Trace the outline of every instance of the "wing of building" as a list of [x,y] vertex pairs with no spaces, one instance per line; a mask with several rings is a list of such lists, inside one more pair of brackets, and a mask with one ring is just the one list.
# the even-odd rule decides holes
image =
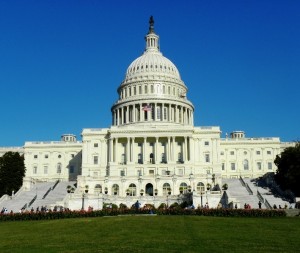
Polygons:
[[281,143],[279,138],[246,138],[244,131],[235,131],[225,138],[221,139],[221,131],[219,126],[194,126],[194,106],[188,98],[188,89],[182,79],[176,66],[159,51],[159,37],[154,30],[154,22],[152,17],[149,23],[149,30],[145,37],[145,50],[142,55],[129,64],[124,79],[117,90],[118,97],[111,107],[112,119],[112,124],[111,128],[84,129],[82,133],[82,142],[76,141],[76,137],[72,135],[63,135],[61,142],[26,142],[24,147],[26,167],[26,176],[24,183],[24,188],[30,188],[34,182],[59,180],[64,181],[77,180],[77,189],[72,197],[66,200],[65,204],[74,209],[82,207],[81,198],[83,194],[88,193],[88,204],[96,206],[101,196],[101,206],[104,202],[133,204],[138,197],[143,202],[158,205],[166,200],[171,202],[182,201],[186,193],[193,192],[194,205],[200,204],[204,192],[207,200],[214,206],[218,205],[222,192],[222,179],[227,178],[255,178],[276,170],[274,159],[285,147],[294,143]]

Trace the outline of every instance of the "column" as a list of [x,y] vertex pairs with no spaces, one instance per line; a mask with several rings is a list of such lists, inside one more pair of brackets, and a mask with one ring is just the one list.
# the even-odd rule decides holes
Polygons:
[[172,147],[172,161],[176,162],[175,151],[175,146],[176,138],[174,137],[172,137],[172,145],[171,143]]
[[140,106],[140,121],[144,121],[143,107],[141,103]]
[[146,162],[146,137],[144,137],[143,150],[143,164],[147,163]]
[[184,111],[183,113],[184,109],[182,106],[180,110],[181,116],[181,122],[178,123],[184,124]]
[[187,153],[187,137],[184,137],[184,146],[183,147],[184,151],[183,158],[184,162],[187,162],[188,158]]
[[133,136],[132,141],[132,150],[131,154],[132,158],[131,160],[134,164],[135,162],[135,156],[134,147],[135,139]]
[[118,151],[118,138],[115,138],[115,145],[114,160],[116,162],[118,162],[118,157],[119,159],[118,154],[119,154]]
[[170,123],[171,121],[171,104],[169,104],[169,108],[168,112],[169,110],[168,119],[167,119]]
[[112,162],[113,152],[113,138],[110,138],[109,141],[109,162]]
[[125,122],[128,123],[129,123],[130,119],[129,121],[129,108],[130,110],[129,106],[126,106],[126,118]]
[[155,160],[155,164],[158,164],[159,159],[158,156],[158,137],[156,137],[155,148],[155,158],[154,156]]
[[123,126],[124,122],[124,107],[122,107],[121,110],[121,123]]
[[136,122],[136,113],[135,115],[136,111],[135,113],[136,107],[135,109],[135,104],[133,105],[132,118],[133,116],[132,122]]
[[127,165],[130,161],[130,139],[131,138],[127,137],[126,149],[125,153],[126,151],[126,163]]
[[168,137],[167,153],[167,162],[169,163],[171,160],[171,152],[170,141],[170,137]]
[[165,109],[164,103],[162,103],[161,110],[161,121],[165,121],[164,114],[165,116],[164,111],[164,107]]

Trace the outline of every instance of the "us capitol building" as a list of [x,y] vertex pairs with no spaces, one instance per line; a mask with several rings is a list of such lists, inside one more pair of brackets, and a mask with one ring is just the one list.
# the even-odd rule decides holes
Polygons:
[[[158,205],[167,201],[171,203],[181,201],[191,192],[195,207],[202,202],[209,201],[212,206],[216,206],[220,199],[222,192],[222,180],[230,178],[257,178],[269,172],[276,172],[276,167],[273,161],[278,154],[292,143],[282,143],[279,138],[246,138],[244,131],[235,131],[225,138],[221,138],[221,131],[219,126],[194,126],[194,106],[188,99],[188,89],[183,81],[177,68],[168,58],[164,57],[159,48],[159,38],[154,29],[154,21],[151,16],[149,23],[149,30],[145,38],[145,50],[143,54],[132,62],[127,69],[125,77],[118,88],[118,98],[111,107],[112,119],[112,124],[110,128],[89,129],[82,129],[82,141],[77,141],[75,136],[71,134],[66,134],[61,137],[61,141],[41,142],[26,142],[23,150],[25,157],[26,174],[23,187],[30,189],[36,182],[63,181],[76,181],[74,193],[64,199],[64,205],[74,209],[80,209],[82,205],[82,198],[85,197],[85,205],[102,207],[103,203],[110,203],[131,205],[138,199],[142,204],[147,203]],[[206,200],[202,199],[204,193]]]

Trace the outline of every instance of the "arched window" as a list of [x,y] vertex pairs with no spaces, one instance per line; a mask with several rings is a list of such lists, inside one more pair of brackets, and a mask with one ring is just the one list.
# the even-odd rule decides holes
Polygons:
[[168,183],[164,183],[163,186],[163,195],[166,196],[167,196],[169,191],[171,191],[170,184]]
[[130,184],[128,190],[129,188],[129,195],[132,196],[136,196],[136,185],[134,184]]
[[61,163],[58,163],[57,166],[57,173],[60,174],[62,170],[62,166]]
[[196,189],[198,194],[204,193],[205,191],[205,187],[204,183],[200,182],[197,184],[197,189]]
[[243,162],[244,170],[248,170],[249,168],[248,160],[246,158]]
[[115,183],[112,187],[112,191],[113,195],[119,195],[119,186],[116,184]]
[[187,193],[188,192],[188,188],[187,184],[183,182],[183,183],[180,184],[179,191],[181,192],[182,190],[182,193]]
[[102,193],[102,186],[100,184],[96,184],[95,187],[94,191],[96,192],[94,193]]

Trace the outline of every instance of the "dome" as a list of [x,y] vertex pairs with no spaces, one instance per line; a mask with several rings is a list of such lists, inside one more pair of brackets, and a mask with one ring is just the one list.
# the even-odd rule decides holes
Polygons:
[[167,58],[163,56],[161,52],[145,51],[145,53],[141,56],[134,60],[129,66],[126,73],[126,79],[134,77],[145,74],[160,74],[178,79],[180,79],[180,75],[178,70],[176,66]]
[[159,37],[154,31],[154,23],[153,19],[149,21],[150,25],[148,34],[145,36],[146,46],[145,51],[142,56],[139,57],[132,62],[127,69],[126,74],[125,81],[129,80],[133,78],[144,76],[153,76],[155,79],[155,76],[163,76],[172,79],[181,80],[179,72],[177,68],[168,58],[164,57],[162,53],[159,50]]

